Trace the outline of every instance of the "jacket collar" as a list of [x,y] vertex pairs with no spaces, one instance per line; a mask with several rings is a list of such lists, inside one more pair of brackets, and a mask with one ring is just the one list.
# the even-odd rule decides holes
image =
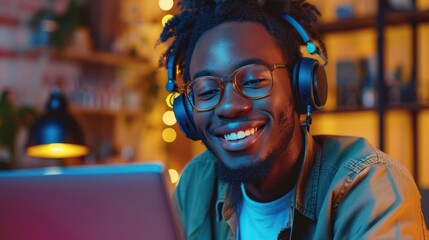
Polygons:
[[298,180],[296,187],[296,198],[295,207],[301,214],[314,221],[316,218],[316,210],[317,204],[316,200],[318,184],[319,180],[319,176],[321,161],[321,154],[320,147],[316,143],[311,135],[305,130],[305,136],[306,140],[304,161],[302,164],[301,173]]

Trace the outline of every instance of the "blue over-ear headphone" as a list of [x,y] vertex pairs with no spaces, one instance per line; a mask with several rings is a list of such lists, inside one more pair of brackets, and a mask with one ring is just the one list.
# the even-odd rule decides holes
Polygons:
[[[292,85],[295,97],[296,112],[308,115],[322,107],[326,103],[327,97],[327,80],[326,73],[324,68],[327,64],[327,60],[321,52],[319,48],[313,43],[304,29],[294,18],[286,13],[283,17],[299,34],[305,43],[307,52],[312,55],[316,55],[326,61],[322,66],[316,59],[304,57],[299,59],[294,65],[292,76]],[[187,100],[185,94],[181,94],[173,101],[173,108],[177,122],[185,136],[193,140],[197,140],[201,139],[193,118],[193,108]],[[176,75],[176,61],[175,56],[170,56],[167,64],[168,80],[166,87],[167,91],[171,92],[177,90]]]

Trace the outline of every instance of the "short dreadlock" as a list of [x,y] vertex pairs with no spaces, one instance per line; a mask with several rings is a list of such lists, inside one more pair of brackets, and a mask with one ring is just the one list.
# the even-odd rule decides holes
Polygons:
[[286,61],[287,67],[290,75],[294,63],[302,55],[300,51],[300,45],[304,44],[302,39],[296,31],[287,21],[283,19],[282,15],[287,13],[297,20],[306,30],[310,37],[319,43],[322,52],[326,57],[326,49],[324,43],[311,27],[312,23],[316,22],[320,13],[315,6],[303,0],[192,0],[180,0],[179,5],[180,9],[180,13],[174,16],[165,26],[159,40],[162,44],[171,39],[173,40],[171,44],[161,58],[161,65],[166,66],[170,58],[174,57],[177,65],[182,69],[183,78],[185,82],[190,80],[189,67],[191,57],[196,43],[203,33],[220,24],[225,22],[240,21],[247,21],[258,22],[265,26],[268,33],[274,38],[278,45],[282,50],[282,54]]

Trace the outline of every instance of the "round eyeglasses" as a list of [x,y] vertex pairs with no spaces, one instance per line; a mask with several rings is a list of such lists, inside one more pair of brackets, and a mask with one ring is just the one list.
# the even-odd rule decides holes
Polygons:
[[269,95],[273,85],[273,78],[272,71],[278,68],[286,68],[286,64],[270,64],[266,65],[258,64],[249,64],[239,68],[230,75],[225,77],[209,76],[204,76],[198,77],[187,83],[179,88],[180,93],[185,94],[189,102],[196,111],[203,112],[212,110],[218,106],[223,96],[226,81],[231,81],[233,87],[237,93],[246,98],[252,100],[260,99]]

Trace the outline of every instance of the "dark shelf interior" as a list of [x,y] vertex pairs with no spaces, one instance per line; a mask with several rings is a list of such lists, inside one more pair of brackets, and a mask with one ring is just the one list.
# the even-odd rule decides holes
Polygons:
[[[323,109],[319,111],[314,113],[315,114],[327,114],[325,113],[332,114],[352,113],[371,112],[377,111],[379,110],[375,107],[369,107],[358,106],[354,107],[339,107],[331,110],[323,110]],[[386,111],[395,110],[400,110],[413,112],[429,110],[429,104],[413,103],[409,103],[391,104],[386,106]]]
[[[315,30],[322,34],[352,31],[361,29],[370,28],[376,29],[377,25],[377,16],[369,16],[367,17],[360,17],[344,19],[339,20],[334,22],[317,24],[314,26]],[[385,26],[394,25],[414,23],[422,23],[429,22],[429,10],[414,10],[410,11],[390,11],[386,12],[385,19]]]

